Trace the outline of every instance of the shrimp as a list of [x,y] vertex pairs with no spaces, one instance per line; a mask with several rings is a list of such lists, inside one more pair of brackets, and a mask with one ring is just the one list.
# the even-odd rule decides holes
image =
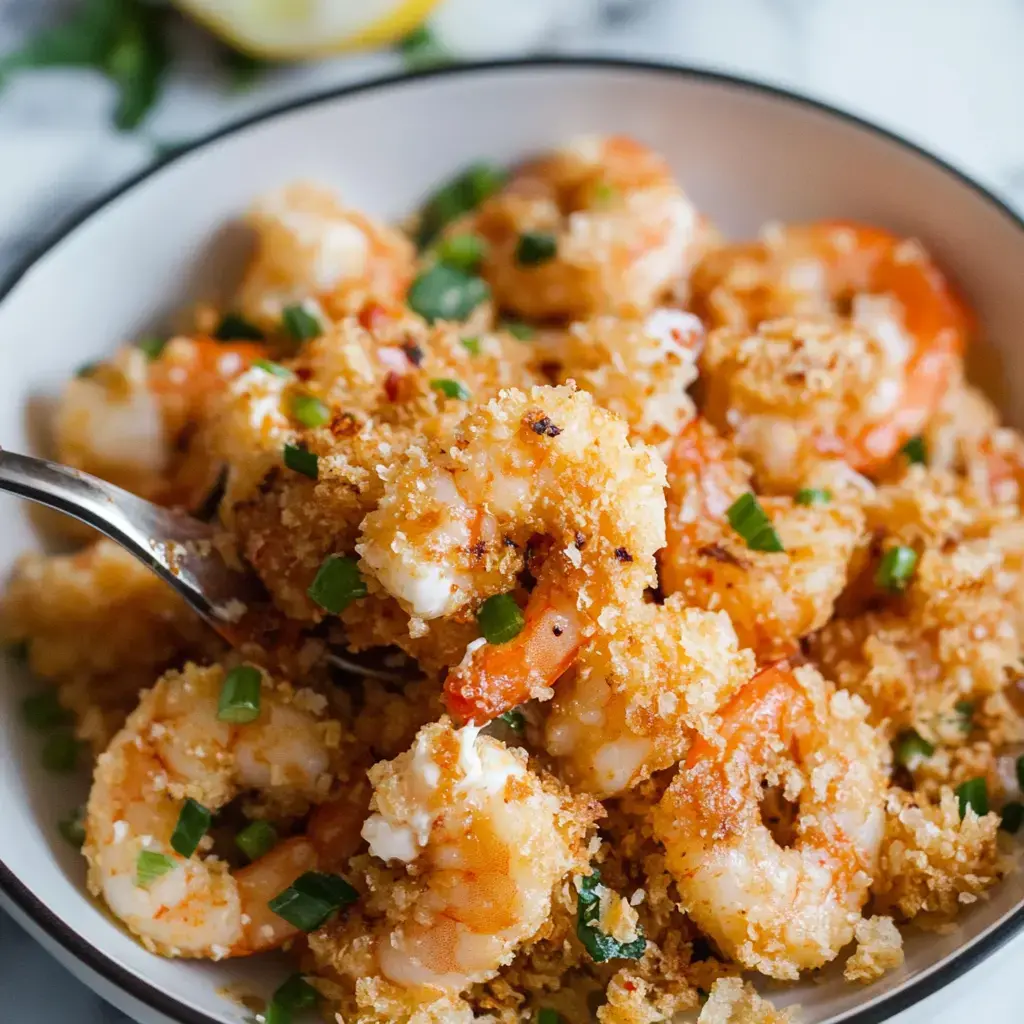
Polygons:
[[864,518],[858,503],[834,494],[827,503],[804,506],[787,497],[761,497],[759,501],[781,542],[783,551],[751,551],[743,537],[729,525],[725,513],[738,498],[751,492],[749,466],[738,458],[731,444],[719,436],[702,420],[696,420],[681,434],[670,458],[666,547],[659,555],[660,579],[666,593],[681,593],[689,604],[728,612],[742,645],[751,647],[763,659],[794,653],[801,638],[821,627],[831,617],[833,605],[846,583],[849,563],[861,539]]
[[421,632],[432,619],[468,617],[486,597],[515,589],[526,549],[539,535],[551,544],[526,607],[524,629],[504,644],[474,643],[446,681],[446,701],[454,716],[482,723],[535,695],[549,695],[549,688],[572,663],[582,641],[597,626],[610,629],[622,611],[641,600],[644,588],[654,584],[654,553],[664,542],[664,467],[657,455],[643,445],[631,446],[624,422],[595,406],[589,395],[565,386],[503,391],[498,398],[475,410],[435,445],[412,447],[388,480],[378,507],[365,518],[358,547],[364,575],[398,600]]
[[677,594],[662,605],[640,604],[613,634],[600,633],[584,646],[574,672],[558,687],[545,726],[546,751],[558,760],[559,771],[575,786],[603,799],[619,794],[682,759],[694,734],[714,735],[719,707],[755,672],[753,652],[740,649],[728,615],[685,607]]
[[566,331],[548,332],[535,347],[539,366],[556,384],[572,380],[583,390],[589,392],[602,407],[623,417],[628,422],[633,437],[664,450],[696,413],[687,389],[697,380],[697,359],[704,341],[704,329],[697,317],[679,310],[664,308],[655,310],[642,320],[625,320],[604,316],[571,325]]
[[297,183],[263,197],[250,211],[246,220],[256,234],[256,254],[249,265],[237,298],[239,309],[251,320],[270,330],[278,330],[284,308],[313,299],[331,318],[357,312],[368,298],[385,301],[402,299],[414,273],[414,248],[400,232],[376,222],[360,212],[341,206],[329,190],[307,183]]
[[[365,917],[328,926],[309,938],[319,964],[353,981],[373,976],[412,1004],[443,991],[452,996],[494,976],[545,925],[551,911],[553,890],[575,873],[588,873],[586,841],[598,808],[585,797],[575,797],[551,778],[541,777],[528,767],[525,755],[469,726],[457,730],[446,718],[419,731],[411,749],[389,762],[379,762],[369,773],[373,789],[371,812],[361,830],[373,857],[407,870],[367,908]],[[368,864],[368,875],[379,870]]]
[[[284,814],[300,814],[329,795],[332,763],[341,735],[337,725],[309,710],[319,704],[313,693],[273,685],[263,673],[259,717],[250,724],[234,725],[218,719],[218,701],[225,674],[223,667],[188,667],[168,673],[147,693],[97,764],[85,820],[89,887],[148,948],[164,956],[220,959],[272,949],[296,934],[296,929],[266,905],[303,873],[318,867],[317,846],[304,835],[287,839],[249,866],[232,872],[225,861],[204,854],[207,839],[191,857],[179,856],[169,844],[184,802],[190,797],[214,813],[247,788],[256,790]],[[145,852],[163,856],[168,869],[148,885],[138,879],[139,857]]]
[[[775,460],[788,456],[793,437],[823,453],[839,454],[860,471],[884,464],[908,438],[918,434],[959,375],[961,358],[970,327],[970,315],[943,275],[917,243],[871,227],[843,221],[774,230],[761,243],[718,250],[694,274],[695,309],[713,324],[734,328],[708,340],[704,367],[713,395],[708,416],[721,427],[727,414],[754,438],[783,435],[783,452]],[[773,468],[771,459],[757,468],[763,473]],[[782,317],[784,326],[769,324]]]
[[[688,271],[703,245],[704,228],[695,207],[680,189],[663,157],[625,136],[594,136],[579,139],[520,168],[503,191],[483,202],[471,224],[490,247],[482,269],[500,306],[531,319],[582,319],[601,314],[645,314]],[[550,237],[555,252],[534,261],[519,252],[520,239],[531,232]]]
[[267,352],[263,345],[252,343],[226,343],[203,337],[178,337],[167,343],[155,358],[150,358],[140,349],[131,345],[120,350],[114,357],[69,381],[60,402],[54,428],[58,460],[103,478],[148,499],[167,504],[194,504],[211,485],[209,467],[201,467],[185,454],[191,435],[207,414],[212,401],[234,377]]
[[[675,879],[687,913],[725,954],[745,967],[779,979],[796,979],[800,971],[814,969],[833,959],[852,938],[873,877],[884,827],[884,802],[888,778],[888,748],[865,720],[865,707],[856,697],[830,688],[810,666],[792,670],[782,662],[761,672],[722,709],[723,723],[718,740],[696,739],[684,764],[653,813],[653,828],[665,849],[667,866]],[[762,784],[782,786],[785,797],[799,804],[792,845],[781,847],[761,818]]]

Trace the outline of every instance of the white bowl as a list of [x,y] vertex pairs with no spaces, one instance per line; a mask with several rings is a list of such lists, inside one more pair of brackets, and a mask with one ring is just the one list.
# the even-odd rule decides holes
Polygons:
[[[0,303],[0,344],[6,354],[0,379],[0,443],[14,450],[32,449],[26,411],[32,399],[55,392],[76,366],[148,331],[189,300],[222,293],[232,274],[229,224],[258,194],[297,177],[333,182],[351,204],[392,219],[412,209],[429,188],[479,156],[508,161],[581,132],[628,132],[666,154],[697,204],[732,236],[750,235],[768,219],[858,218],[922,238],[963,287],[985,330],[986,377],[999,382],[1007,410],[1024,407],[1024,362],[1012,354],[1024,316],[1024,224],[989,194],[933,157],[882,130],[807,100],[740,80],[676,68],[595,60],[480,65],[376,82],[304,100],[217,134],[122,188],[99,204],[20,273]],[[38,741],[19,724],[18,702],[30,684],[11,666],[0,666],[0,892],[4,906],[77,974],[117,1005],[145,1020],[186,1024],[235,1024],[248,1015],[219,991],[234,981],[267,992],[276,980],[264,962],[209,964],[158,959],[140,947],[85,894],[81,859],[59,837],[55,823],[83,794],[38,769]],[[948,936],[909,934],[906,966],[865,990],[834,979],[797,986],[774,996],[779,1004],[802,1003],[806,1023],[883,1020],[922,999],[986,957],[1024,927],[1023,882],[1013,876],[965,913]],[[24,506],[7,496],[0,499],[0,574],[5,575],[19,553],[38,544]]]

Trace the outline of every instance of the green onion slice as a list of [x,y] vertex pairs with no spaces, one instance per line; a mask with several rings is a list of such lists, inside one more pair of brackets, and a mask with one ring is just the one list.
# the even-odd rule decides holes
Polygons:
[[285,444],[283,452],[283,459],[285,466],[313,480],[318,480],[318,455],[309,451],[306,447],[299,445]]
[[806,488],[799,489],[795,496],[795,501],[798,505],[807,506],[825,505],[831,502],[833,497],[832,493],[828,489]]
[[329,407],[320,399],[312,395],[299,393],[292,396],[290,405],[292,417],[305,427],[314,428],[322,426],[330,422],[331,414]]
[[989,805],[986,780],[982,777],[977,777],[961,783],[955,790],[959,803],[959,812],[962,819],[965,815],[968,807],[972,808],[978,816],[983,816],[989,812]]
[[301,931],[308,932],[320,927],[333,912],[356,901],[358,893],[346,880],[337,875],[315,872],[307,872],[296,879],[291,886],[268,902],[268,906],[276,914]]
[[438,263],[418,275],[410,286],[407,299],[410,308],[431,323],[438,320],[457,321],[465,320],[478,306],[490,297],[490,289],[483,279],[442,263]]
[[498,716],[499,720],[503,722],[513,731],[518,734],[523,734],[525,730],[526,720],[524,714],[517,709],[512,709]]
[[471,395],[464,385],[458,381],[446,378],[439,378],[430,380],[430,386],[435,389],[441,391],[446,397],[465,401],[470,399]]
[[71,845],[77,849],[81,849],[85,840],[85,806],[79,806],[58,822],[58,829],[63,838]]
[[484,163],[478,163],[469,167],[461,174],[437,190],[428,200],[423,209],[417,239],[421,248],[429,244],[446,225],[476,208],[482,201],[498,191],[506,180],[506,173],[499,167]]
[[136,345],[146,356],[148,360],[153,361],[159,358],[169,339],[155,336],[149,336],[141,339],[137,341]]
[[258,819],[251,822],[236,835],[234,840],[236,845],[251,863],[258,860],[276,846],[278,839],[277,831],[271,824],[263,820]]
[[262,330],[238,314],[229,312],[224,314],[214,332],[213,337],[220,341],[240,340],[259,341],[264,340],[264,334]]
[[875,576],[876,585],[882,590],[894,594],[901,593],[907,586],[913,574],[918,558],[917,552],[913,548],[901,545],[890,548],[884,555]]
[[246,724],[254,721],[260,716],[261,687],[262,679],[260,671],[251,665],[242,665],[234,668],[227,673],[222,684],[219,700],[217,716],[219,720],[235,724]]
[[907,441],[902,447],[901,451],[907,459],[910,464],[917,464],[924,465],[927,461],[927,450],[925,441],[922,436],[916,436]]
[[549,1008],[541,1008],[538,1012],[536,1019],[536,1024],[564,1024],[563,1019],[557,1011]]
[[174,830],[171,836],[170,843],[173,850],[180,855],[187,858],[192,856],[210,826],[212,818],[211,812],[204,806],[191,798],[187,798],[182,807]]
[[495,644],[505,643],[516,637],[523,630],[525,623],[524,614],[510,593],[493,595],[485,600],[477,610],[476,617],[481,633],[488,643]]
[[487,244],[480,236],[470,233],[451,236],[439,242],[436,249],[437,257],[442,263],[468,273],[473,273],[478,270],[487,253]]
[[70,711],[60,704],[56,690],[51,689],[35,694],[24,699],[21,706],[24,720],[33,729],[42,732],[56,727],[70,724],[73,717]]
[[646,948],[646,940],[642,932],[631,943],[622,943],[603,933],[598,926],[600,914],[600,897],[598,891],[600,880],[600,872],[595,868],[591,875],[581,879],[578,895],[577,928],[577,935],[594,961],[599,963],[612,959],[622,958],[636,960],[642,957]]
[[72,772],[76,768],[82,744],[70,732],[62,731],[53,734],[48,737],[42,749],[41,760],[44,768],[51,772],[64,774]]
[[292,371],[286,367],[276,362],[262,358],[253,360],[252,366],[260,369],[269,374],[285,379],[292,378],[294,375]]
[[726,514],[729,522],[733,529],[742,536],[749,549],[768,552],[780,552],[784,550],[781,540],[755,495],[751,492],[747,492],[736,500],[727,510]]
[[922,737],[913,728],[900,733],[895,743],[895,755],[897,763],[911,770],[934,754],[935,750],[933,745]]
[[460,339],[460,342],[467,352],[474,356],[478,356],[481,351],[479,338],[475,336]]
[[167,855],[155,851],[143,850],[138,855],[136,863],[136,875],[135,884],[139,887],[146,888],[156,880],[171,871],[175,866],[175,860]]
[[1000,829],[1010,834],[1016,834],[1024,822],[1024,804],[1017,801],[1011,801],[1003,807],[1001,815]]
[[330,555],[321,565],[313,582],[308,589],[307,594],[318,606],[334,614],[339,614],[353,601],[365,597],[368,592],[366,585],[359,572],[357,560],[348,556]]
[[290,1024],[293,1013],[316,1005],[319,995],[316,989],[306,981],[302,974],[295,974],[282,983],[274,993],[264,1015],[265,1024]]
[[515,260],[521,266],[537,266],[553,260],[557,253],[557,240],[554,234],[544,232],[524,232],[519,237],[515,252]]
[[320,337],[323,333],[323,326],[318,318],[301,305],[292,305],[285,308],[282,313],[282,326],[285,332],[295,341],[302,342]]

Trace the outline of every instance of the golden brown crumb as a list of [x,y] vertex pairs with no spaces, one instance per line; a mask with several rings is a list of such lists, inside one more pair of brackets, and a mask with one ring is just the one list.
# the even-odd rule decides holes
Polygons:
[[759,995],[751,984],[739,978],[724,978],[715,982],[698,1018],[698,1024],[788,1024],[796,1020],[796,1007],[778,1011],[766,1000]]
[[885,973],[902,965],[904,961],[901,935],[890,917],[875,916],[858,922],[855,929],[856,951],[847,960],[844,970],[844,978],[848,981],[870,982],[876,980]]

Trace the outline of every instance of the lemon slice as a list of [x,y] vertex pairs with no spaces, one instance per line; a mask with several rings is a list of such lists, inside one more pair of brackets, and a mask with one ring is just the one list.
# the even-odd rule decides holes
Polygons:
[[177,5],[235,47],[254,56],[275,59],[303,58],[367,46],[380,46],[401,39],[421,23],[439,0],[173,0]]

